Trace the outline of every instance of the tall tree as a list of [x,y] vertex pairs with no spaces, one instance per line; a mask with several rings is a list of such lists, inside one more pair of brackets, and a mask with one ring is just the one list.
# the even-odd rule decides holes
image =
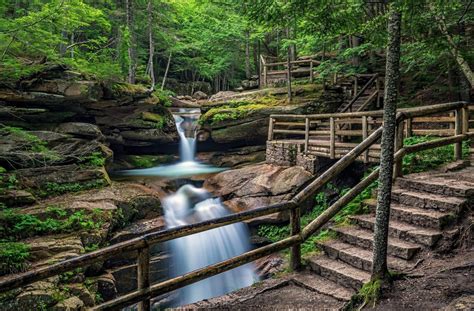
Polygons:
[[125,4],[126,6],[126,25],[128,29],[130,36],[130,40],[128,48],[129,65],[128,70],[128,75],[127,79],[129,83],[135,83],[136,75],[137,60],[136,53],[136,44],[134,28],[133,24],[134,18],[134,11],[133,0],[126,0]]
[[153,37],[153,8],[152,1],[154,0],[148,0],[147,10],[148,20],[148,25],[149,47],[149,62],[148,64],[151,82],[151,90],[154,90],[156,82],[155,76],[154,61],[154,49],[155,49]]
[[393,171],[394,157],[394,145],[396,126],[396,109],[398,98],[398,89],[400,77],[401,14],[393,3],[390,7],[388,26],[388,43],[386,57],[385,85],[384,102],[383,127],[381,146],[380,169],[378,193],[377,198],[376,219],[374,235],[372,279],[386,279],[388,276],[387,263],[387,249],[391,196]]

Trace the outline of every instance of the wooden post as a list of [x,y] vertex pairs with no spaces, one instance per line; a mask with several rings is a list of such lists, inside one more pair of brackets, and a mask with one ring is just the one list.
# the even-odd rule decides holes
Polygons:
[[380,107],[380,94],[381,96],[380,87],[380,81],[378,76],[377,75],[376,82],[377,97],[376,106],[378,110]]
[[313,83],[313,61],[311,58],[310,63],[310,83]]
[[[301,265],[301,249],[300,244],[297,244],[291,247],[290,256],[290,266],[293,271],[300,269]],[[291,235],[293,236],[299,234],[301,230],[300,223],[300,208],[292,208],[290,211]]]
[[[403,147],[404,133],[404,121],[401,121],[397,126],[396,132],[395,143],[395,153]],[[402,177],[403,175],[402,168],[402,164],[403,158],[399,158],[401,159],[395,161],[394,165],[394,169],[393,178]]]
[[330,158],[333,159],[335,158],[335,121],[333,117],[331,117],[330,120]]
[[412,120],[412,118],[408,118],[407,120],[406,118],[406,137],[411,137],[413,133]]
[[305,118],[305,138],[304,149],[304,153],[306,154],[308,153],[309,139],[309,134],[310,122],[309,118]]
[[270,117],[269,120],[269,124],[268,137],[268,141],[272,141],[273,140],[274,132],[273,134],[274,119]]
[[[367,116],[362,116],[362,140],[365,140],[368,136],[368,127]],[[370,148],[368,148],[364,153],[364,163],[368,163],[369,161],[369,152]]]
[[468,107],[464,107],[463,109],[462,107],[462,133],[465,134],[469,132],[469,111]]
[[358,83],[357,76],[354,76],[354,83],[353,96],[355,96],[358,92]]
[[[459,135],[462,134],[463,126],[462,113],[462,109],[457,109],[455,113],[455,135]],[[455,160],[461,160],[462,158],[462,142],[460,142],[455,144],[454,148],[454,152]]]
[[[137,283],[138,290],[144,290],[149,288],[150,286],[149,272],[150,258],[149,248],[146,247],[138,251],[137,274]],[[151,308],[150,299],[146,299],[138,303],[138,311],[149,311]]]
[[291,69],[291,51],[290,47],[288,47],[287,64],[287,78],[288,96],[288,103],[291,103],[292,101],[292,89],[291,82],[292,84]]
[[266,87],[268,83],[267,80],[267,74],[268,68],[265,63],[264,65],[263,63],[264,79],[264,86]]

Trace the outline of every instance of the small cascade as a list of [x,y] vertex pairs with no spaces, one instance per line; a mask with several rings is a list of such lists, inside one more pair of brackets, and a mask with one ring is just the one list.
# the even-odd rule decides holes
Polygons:
[[[172,276],[174,277],[230,258],[241,254],[251,249],[247,227],[242,222],[218,228],[173,240],[169,243],[172,256]],[[195,223],[228,215],[228,211],[219,198],[212,198],[206,190],[189,185],[184,185],[176,193],[166,198],[163,203],[165,214],[166,224],[168,228]],[[222,295],[237,289],[251,285],[257,279],[252,265],[248,264],[187,286],[179,290],[177,299],[174,303],[175,307]]]
[[[237,223],[176,239],[168,242],[171,254],[170,267],[170,277],[174,277],[230,258],[241,254],[251,249],[248,230],[245,224]],[[170,228],[196,223],[224,216],[230,213],[218,198],[213,198],[211,194],[202,188],[197,188],[190,184],[185,184],[175,193],[170,195],[163,200],[166,226]],[[145,169],[124,171],[122,175],[137,176],[154,176],[180,178],[201,174],[221,171],[222,169],[203,164],[195,161],[196,145],[196,140],[195,136],[199,114],[192,111],[180,109],[179,113],[174,114],[178,133],[180,137],[180,162],[176,164]],[[249,286],[259,278],[255,275],[253,264],[248,264],[242,266],[184,287],[177,291],[177,298],[172,302],[172,306],[179,306],[222,295],[234,290],[244,287]]]

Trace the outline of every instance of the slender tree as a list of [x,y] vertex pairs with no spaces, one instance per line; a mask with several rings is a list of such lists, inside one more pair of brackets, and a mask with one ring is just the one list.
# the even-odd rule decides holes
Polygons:
[[376,214],[376,221],[374,235],[372,279],[384,279],[388,277],[387,262],[387,249],[390,209],[394,157],[394,145],[396,126],[396,109],[398,97],[398,89],[400,78],[400,58],[401,14],[393,3],[390,8],[388,27],[388,42],[386,60],[386,83],[384,97],[383,132],[381,146],[380,170]]
[[129,83],[135,83],[136,73],[137,62],[136,57],[136,50],[135,46],[136,42],[134,33],[133,24],[133,14],[134,16],[133,7],[133,0],[126,0],[125,4],[126,6],[126,24],[130,34],[130,43],[128,47],[129,66],[128,71],[128,75],[127,79]]
[[148,24],[149,46],[149,64],[148,64],[151,81],[151,88],[152,92],[155,88],[156,81],[155,77],[154,64],[154,52],[155,46],[154,48],[153,31],[153,9],[152,0],[148,0],[147,10],[148,20]]

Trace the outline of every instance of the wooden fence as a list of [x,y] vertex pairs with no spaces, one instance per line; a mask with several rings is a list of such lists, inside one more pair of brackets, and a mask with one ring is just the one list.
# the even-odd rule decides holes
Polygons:
[[[308,154],[336,159],[340,158],[383,125],[383,110],[365,111],[346,113],[306,115],[275,114],[270,116],[269,124],[268,141],[296,143],[299,147],[301,152]],[[474,120],[469,120],[469,112],[467,107],[448,111],[444,111],[427,115],[407,117],[403,120],[397,140],[397,144],[403,144],[403,137],[409,137],[414,135],[431,136],[450,136],[459,134],[468,131],[469,126]],[[380,151],[380,145],[375,143],[358,158],[366,163],[379,161]],[[414,111],[429,111],[430,107],[436,107],[440,105],[406,109],[399,109],[400,114],[410,114]]]
[[[87,266],[95,262],[106,260],[124,252],[137,251],[137,259],[138,289],[131,292],[96,306],[91,310],[115,310],[139,302],[139,310],[150,310],[150,299],[160,295],[253,261],[257,259],[284,249],[291,248],[291,255],[290,264],[292,269],[296,269],[301,265],[300,244],[319,230],[348,203],[352,200],[378,177],[378,170],[374,171],[345,194],[305,227],[301,229],[300,222],[300,204],[316,194],[320,189],[347,167],[379,140],[382,134],[382,126],[375,130],[326,171],[315,179],[289,201],[202,222],[154,232],[83,255],[44,267],[7,277],[3,277],[0,281],[0,291],[2,292],[30,284],[34,282],[78,268]],[[150,258],[149,249],[155,244],[219,227],[287,210],[291,211],[290,216],[291,229],[290,236],[282,240],[247,252],[229,259],[156,284],[150,284],[149,276]],[[454,111],[456,115],[456,125],[455,135],[415,145],[405,146],[398,140],[395,158],[396,166],[401,164],[403,156],[410,153],[456,143],[456,157],[460,158],[460,145],[462,141],[474,136],[465,125],[468,121],[462,116],[462,112],[467,112],[468,104],[463,102],[457,102],[424,107],[402,111],[397,114],[397,123],[399,129],[403,128],[404,121],[433,114]],[[402,129],[396,133],[403,133]],[[396,171],[401,175],[401,170]]]
[[311,58],[298,60],[287,62],[267,62],[268,57],[264,57],[263,55],[260,55],[260,87],[268,86],[270,77],[281,76],[285,77],[287,81],[289,75],[296,75],[296,74],[308,77],[311,83],[313,82],[314,78],[314,67],[319,65],[321,62]]

